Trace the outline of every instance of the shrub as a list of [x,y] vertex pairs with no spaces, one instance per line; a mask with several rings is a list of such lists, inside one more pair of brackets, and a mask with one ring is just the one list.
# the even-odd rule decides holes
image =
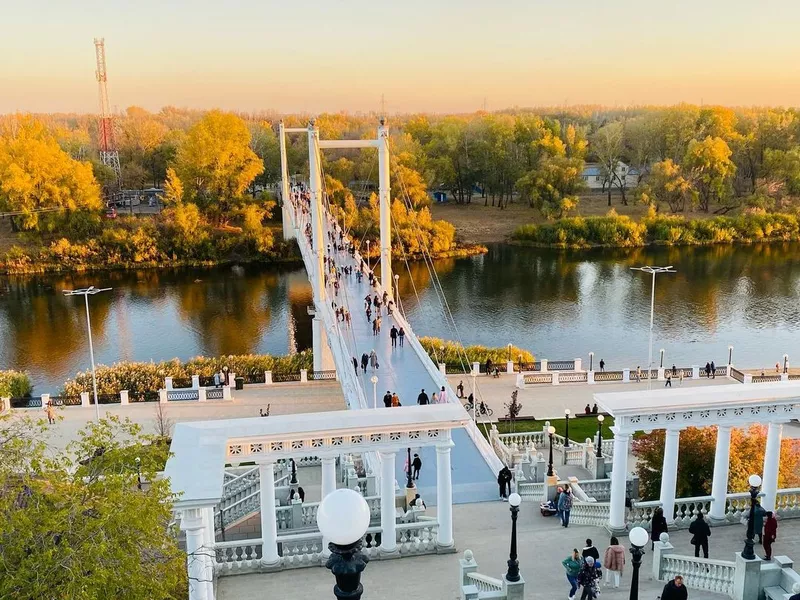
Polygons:
[[[508,347],[488,347],[477,345],[468,346],[465,348],[456,342],[448,341],[432,337],[422,337],[418,340],[434,362],[443,362],[447,364],[460,364],[464,359],[466,353],[466,362],[470,365],[474,362],[484,363],[490,358],[494,364],[504,364],[508,358]],[[527,350],[512,346],[511,351],[511,359],[517,361],[521,355],[523,362],[534,362],[534,356]]]
[[0,397],[14,397],[29,396],[33,390],[33,386],[27,373],[10,370],[0,371]]

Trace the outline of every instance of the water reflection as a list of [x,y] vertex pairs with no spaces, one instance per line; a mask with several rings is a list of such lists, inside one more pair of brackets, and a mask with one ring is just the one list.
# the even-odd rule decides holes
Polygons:
[[[629,269],[643,264],[674,265],[678,273],[658,276],[654,349],[665,348],[667,363],[702,364],[713,359],[722,364],[727,359],[727,346],[733,343],[736,364],[768,368],[785,352],[800,357],[796,333],[799,321],[800,263],[797,244],[766,246],[569,251],[565,252],[495,245],[485,256],[438,261],[435,268],[446,297],[437,294],[425,263],[395,263],[403,304],[418,332],[473,343],[503,345],[512,342],[548,359],[587,357],[590,350],[613,367],[633,367],[646,363],[651,277]],[[108,363],[123,359],[142,360],[249,352],[286,353],[312,346],[310,320],[306,308],[312,301],[309,282],[302,268],[235,267],[0,278],[0,366],[30,370],[39,391],[56,390],[63,380],[89,365],[84,312],[80,299],[62,297],[61,290],[92,285],[111,287],[115,290],[89,299],[98,362]],[[446,319],[445,301],[457,325]]]

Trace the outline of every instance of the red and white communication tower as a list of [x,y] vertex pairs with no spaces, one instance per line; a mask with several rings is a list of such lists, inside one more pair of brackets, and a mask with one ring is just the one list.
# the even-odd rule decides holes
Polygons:
[[112,168],[116,175],[118,182],[121,186],[121,170],[118,151],[115,138],[113,118],[109,105],[107,86],[107,75],[105,53],[104,38],[94,38],[97,65],[96,76],[99,88],[100,111],[99,126],[99,141],[100,159],[103,164]]

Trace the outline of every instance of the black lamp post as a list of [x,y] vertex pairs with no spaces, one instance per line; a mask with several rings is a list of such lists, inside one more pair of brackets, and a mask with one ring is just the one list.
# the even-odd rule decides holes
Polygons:
[[547,475],[548,477],[552,477],[554,475],[553,470],[553,437],[555,430],[551,425],[548,429],[548,433],[550,445],[549,450],[549,459]]
[[291,466],[291,475],[290,484],[296,484],[298,483],[297,479],[296,466],[295,460],[292,458],[290,458]]
[[414,488],[412,476],[411,448],[407,448],[408,465],[407,476],[407,481],[406,488]]
[[664,349],[660,349],[660,368],[663,368],[663,364],[664,354],[665,350]]
[[564,449],[569,448],[569,423],[571,412],[571,410],[567,408],[565,411],[565,436]]
[[590,352],[589,355],[590,360],[589,371],[593,371],[593,364],[594,352]]
[[731,365],[732,363],[732,355],[733,347],[732,345],[728,347],[729,353],[728,361],[728,365]]
[[596,453],[597,458],[602,458],[602,424],[604,420],[604,415],[601,414],[597,416],[598,422],[598,437]]
[[336,583],[333,589],[334,595],[338,600],[360,600],[363,593],[363,587],[360,580],[369,558],[361,553],[362,539],[369,526],[370,515],[369,508],[361,495],[350,489],[343,488],[331,493],[320,503],[317,516],[317,523],[324,538],[330,540],[328,546],[331,554],[326,563],[326,567],[334,574]]
[[142,490],[141,467],[141,460],[139,457],[135,457],[135,463],[137,471],[137,486],[138,490]]
[[521,502],[521,496],[516,493],[512,493],[508,499],[511,514],[512,526],[509,560],[507,561],[508,569],[506,576],[506,580],[510,582],[517,582],[520,580],[519,565],[517,558],[517,519]]
[[647,542],[649,537],[646,530],[640,527],[635,527],[630,531],[629,538],[631,545],[630,551],[632,556],[632,566],[633,570],[629,600],[638,600],[638,594],[639,572],[642,561],[642,558],[645,553],[643,549]]
[[747,536],[743,550],[741,554],[742,558],[753,561],[756,557],[754,551],[754,534],[755,536],[754,525],[755,509],[760,486],[762,482],[761,477],[755,474],[750,476],[748,480],[750,487],[751,505],[747,529]]

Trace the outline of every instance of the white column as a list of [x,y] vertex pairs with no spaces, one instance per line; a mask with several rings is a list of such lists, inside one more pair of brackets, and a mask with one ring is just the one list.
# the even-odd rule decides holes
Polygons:
[[294,229],[292,225],[291,214],[293,207],[290,198],[288,171],[288,164],[286,148],[285,129],[282,120],[279,124],[279,140],[281,171],[281,190],[282,212],[282,227],[284,240],[287,241],[295,238]]
[[335,456],[324,456],[321,458],[322,466],[321,491],[321,500],[325,498],[327,495],[336,490],[336,481]]
[[626,523],[625,507],[628,451],[630,435],[626,433],[622,433],[614,432],[614,446],[613,463],[611,479],[610,517],[609,527],[613,530],[624,530]]
[[713,521],[720,521],[725,519],[726,499],[728,492],[730,457],[731,426],[718,426],[712,486],[712,495],[714,499],[711,504],[711,508],[709,516]]
[[205,564],[202,555],[204,539],[203,509],[194,508],[183,510],[180,527],[185,531],[186,537],[187,566],[189,578],[189,600],[210,600],[207,595]]
[[312,121],[309,125],[308,130],[310,189],[311,216],[313,249],[315,257],[315,263],[312,284],[314,295],[315,305],[319,306],[325,301],[326,293],[324,282],[324,254],[326,243],[323,228],[323,212],[321,175],[320,171],[319,140],[318,130]]
[[775,507],[778,484],[778,478],[780,458],[780,449],[782,437],[782,423],[770,423],[768,427],[763,473],[762,491],[764,495],[762,499],[762,506],[767,511],[774,511]]
[[675,502],[680,430],[676,429],[667,429],[666,433],[661,485],[660,498],[665,517],[668,523],[672,524],[674,521],[674,506]]
[[452,502],[452,492],[451,455],[452,440],[445,444],[436,446],[437,464],[437,510],[438,526],[437,545],[441,547],[453,547]]
[[266,462],[259,465],[261,513],[260,515],[262,536],[262,564],[266,566],[275,566],[281,561],[277,551],[277,534],[274,476],[274,467],[272,462]]
[[384,289],[391,299],[394,295],[391,263],[391,214],[389,136],[388,130],[382,118],[378,131],[379,184],[380,232],[381,262],[381,282]]
[[213,507],[206,507],[204,510],[204,540],[205,552],[204,554],[206,573],[205,581],[207,600],[214,600],[214,593],[213,576],[215,557],[215,536]]
[[392,553],[396,552],[396,520],[395,497],[395,476],[396,452],[380,452],[381,464],[381,488],[380,492],[381,502],[381,526],[382,532],[380,549],[382,553]]
[[334,370],[335,366],[323,320],[319,315],[319,311],[317,310],[312,320],[312,337],[313,359],[313,371]]

